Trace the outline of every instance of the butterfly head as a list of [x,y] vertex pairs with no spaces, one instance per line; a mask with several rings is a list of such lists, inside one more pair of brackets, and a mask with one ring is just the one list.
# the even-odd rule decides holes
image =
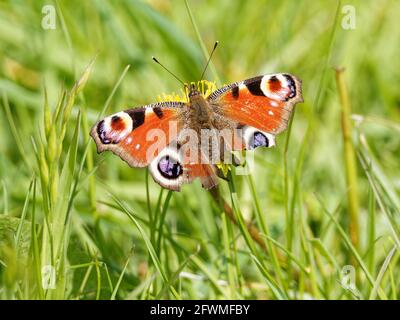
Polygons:
[[191,85],[190,83],[189,90],[189,95],[188,93],[189,98],[191,98],[195,96],[201,95],[201,93],[197,88],[197,87],[193,82]]

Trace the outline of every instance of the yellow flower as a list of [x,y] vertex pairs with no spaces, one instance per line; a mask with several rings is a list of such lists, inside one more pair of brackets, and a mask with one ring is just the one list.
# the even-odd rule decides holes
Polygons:
[[185,87],[185,89],[181,89],[179,94],[174,92],[170,94],[166,94],[164,93],[156,98],[159,102],[170,101],[188,102],[188,98],[189,91],[188,86],[195,84],[195,85],[197,89],[205,98],[209,96],[211,93],[217,89],[215,82],[211,82],[206,80],[202,80],[197,82],[192,82]]
[[228,173],[231,169],[231,166],[227,164],[221,163],[216,165],[221,172],[223,173],[224,177],[227,177]]

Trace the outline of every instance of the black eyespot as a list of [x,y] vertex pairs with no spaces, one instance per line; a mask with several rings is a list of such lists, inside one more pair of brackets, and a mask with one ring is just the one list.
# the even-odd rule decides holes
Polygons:
[[106,137],[106,131],[104,129],[104,120],[101,120],[98,125],[97,128],[97,133],[99,138],[103,144],[110,144],[111,142],[111,140]]
[[269,141],[268,139],[263,133],[259,132],[255,132],[253,135],[253,136],[250,141],[249,145],[251,149],[255,149],[255,148],[263,146],[264,147],[268,147],[269,145]]
[[179,162],[175,161],[177,160],[171,158],[167,155],[160,159],[158,163],[158,169],[160,173],[164,178],[169,179],[177,179],[183,172],[182,167]]
[[120,119],[120,117],[115,115],[111,118],[112,123],[113,122],[118,122]]

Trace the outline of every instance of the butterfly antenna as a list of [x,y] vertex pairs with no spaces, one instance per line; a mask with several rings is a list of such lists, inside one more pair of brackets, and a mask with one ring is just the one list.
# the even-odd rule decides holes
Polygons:
[[213,54],[219,43],[220,42],[216,41],[212,50],[208,59],[205,67],[201,75],[200,80],[202,80],[205,73],[207,69],[213,55]]
[[162,64],[153,56],[152,59],[170,74],[181,83],[185,86],[186,86],[184,82],[180,79],[173,73]]

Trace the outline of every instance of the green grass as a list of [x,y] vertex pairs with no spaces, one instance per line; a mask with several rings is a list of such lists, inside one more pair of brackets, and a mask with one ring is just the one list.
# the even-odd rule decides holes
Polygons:
[[[342,29],[342,3],[335,0],[323,1],[135,1],[73,1],[54,2],[57,13],[57,29],[44,31],[41,27],[43,1],[2,1],[0,5],[0,299],[397,299],[400,293],[400,123],[400,97],[398,86],[400,75],[400,29],[398,23],[400,4],[397,0],[371,1],[345,1],[356,8],[356,29]],[[150,59],[153,55],[186,81],[196,81],[205,63],[207,53],[217,39],[220,43],[206,77],[220,85],[265,73],[290,72],[302,79],[304,103],[297,106],[288,130],[277,138],[277,148],[255,151],[255,169],[249,177],[232,174],[229,182],[221,180],[218,194],[204,191],[198,182],[183,187],[180,193],[163,190],[153,181],[145,169],[131,169],[117,157],[109,153],[98,155],[88,132],[99,117],[127,108],[154,102],[161,93],[180,92],[180,85]],[[42,272],[44,266],[53,266],[56,273],[54,289],[41,286],[48,274]],[[336,80],[334,68],[344,68]],[[347,265],[353,268],[346,274],[343,270]],[[355,287],[345,286],[354,280]]]

